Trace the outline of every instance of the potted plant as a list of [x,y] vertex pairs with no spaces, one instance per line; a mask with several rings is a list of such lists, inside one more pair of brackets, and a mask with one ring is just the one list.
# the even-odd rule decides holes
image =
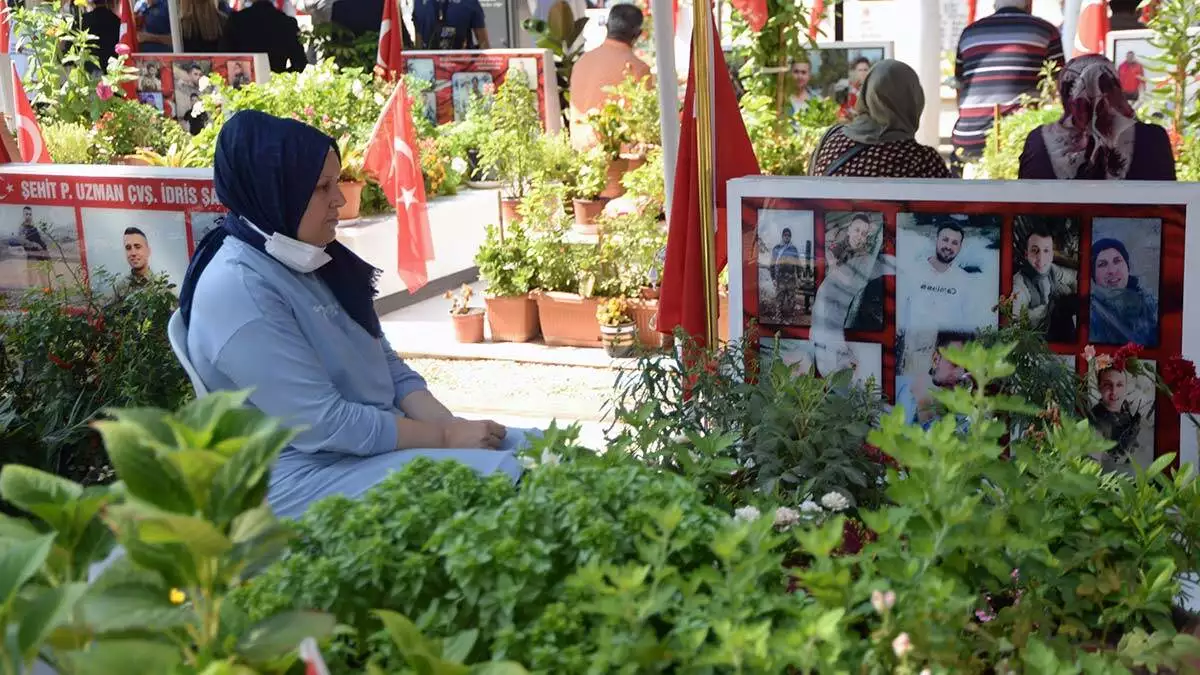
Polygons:
[[471,307],[469,303],[474,293],[473,289],[468,285],[464,284],[457,293],[448,290],[443,296],[451,301],[450,313],[452,317],[457,341],[461,343],[479,343],[484,341],[484,327],[485,309],[476,307]]
[[489,119],[493,131],[480,142],[480,161],[483,166],[494,170],[501,185],[501,218],[505,224],[516,222],[517,206],[532,186],[542,164],[541,128],[535,94],[518,78],[511,78],[500,86],[491,106]]
[[607,161],[605,187],[599,196],[610,199],[622,196],[625,190],[620,180],[628,169],[629,161],[621,156],[622,150],[631,138],[627,117],[627,112],[619,100],[610,98],[605,104],[589,115],[588,121],[599,142],[598,146]]
[[612,298],[605,301],[597,308],[596,315],[600,328],[601,340],[608,355],[614,358],[627,358],[633,355],[636,348],[637,327],[630,313],[628,301],[623,298]]
[[594,283],[582,284],[581,279],[590,266],[588,259],[593,257],[597,245],[575,243],[569,239],[570,224],[566,222],[565,215],[561,215],[541,223],[541,229],[531,241],[530,254],[537,271],[537,289],[533,294],[537,304],[540,329],[545,343],[554,346],[601,347],[596,311],[599,303],[593,294]]
[[365,155],[359,145],[353,142],[348,134],[340,138],[338,142],[338,149],[341,159],[341,172],[339,176],[338,184],[346,203],[339,209],[338,216],[340,221],[352,220],[359,218],[362,194],[367,176],[364,164]]
[[537,265],[531,253],[531,242],[523,225],[515,224],[507,228],[493,225],[488,227],[484,244],[480,248],[475,258],[481,277],[488,283],[485,298],[487,318],[493,341],[528,342],[539,335],[538,306],[530,294],[536,283]]
[[598,234],[597,218],[603,211],[609,200],[600,196],[605,192],[607,185],[607,173],[608,159],[602,150],[596,148],[586,153],[579,162],[574,184],[572,187],[573,207],[576,229],[584,234]]

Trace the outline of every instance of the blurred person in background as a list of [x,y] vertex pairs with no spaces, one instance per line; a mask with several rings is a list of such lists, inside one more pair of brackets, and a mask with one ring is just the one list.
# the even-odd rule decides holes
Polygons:
[[597,139],[587,117],[606,103],[611,95],[607,88],[619,85],[629,76],[643,80],[649,88],[653,86],[650,67],[635,54],[633,46],[642,34],[644,19],[641,9],[632,4],[622,3],[612,7],[607,20],[607,38],[601,45],[581,56],[573,68],[570,83],[570,129],[572,145],[578,150],[586,150],[596,145]]

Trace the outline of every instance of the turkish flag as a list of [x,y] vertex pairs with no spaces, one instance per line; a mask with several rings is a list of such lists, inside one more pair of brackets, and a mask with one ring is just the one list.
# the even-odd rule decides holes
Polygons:
[[1106,40],[1109,29],[1109,9],[1108,0],[1083,0],[1077,25],[1074,56],[1089,54],[1104,54],[1106,50]]
[[[706,329],[705,276],[701,254],[701,237],[715,235],[701,231],[697,153],[698,128],[695,113],[695,58],[693,54],[686,87],[665,262],[658,314],[658,330],[669,334],[680,326],[700,344],[704,344]],[[745,127],[722,51],[713,49],[713,150],[716,241],[716,270],[720,271],[727,262],[726,215],[726,183],[731,179],[760,173],[759,165]],[[718,44],[715,25],[711,25],[714,46]]]
[[968,9],[966,21],[967,25],[974,23],[977,17],[977,12],[978,0],[967,0]]
[[809,21],[808,33],[811,40],[816,40],[820,31],[820,24],[823,18],[825,10],[825,4],[824,0],[814,0],[814,4],[811,11]]
[[[130,54],[137,53],[139,49],[138,36],[135,17],[130,0],[119,0],[117,13],[120,23],[118,45],[124,45]],[[136,81],[124,82],[123,88],[126,99],[137,100]]]
[[303,639],[299,647],[299,655],[300,659],[305,665],[305,675],[329,675],[329,671],[326,664],[323,659],[316,641],[312,637]]
[[402,73],[402,34],[403,28],[397,0],[385,0],[380,30],[375,71],[379,75],[389,81],[399,78]]
[[11,63],[13,90],[17,121],[17,137],[22,161],[28,163],[52,163],[34,112],[26,94],[15,64]]
[[411,294],[427,283],[428,277],[426,263],[433,259],[432,240],[427,210],[423,176],[418,154],[415,131],[411,116],[411,105],[406,87],[402,85],[396,87],[385,106],[368,143],[364,164],[365,169],[381,186],[390,204],[395,208],[398,227],[398,273]]
[[731,4],[743,17],[753,31],[757,32],[761,31],[766,24],[768,19],[768,12],[766,0],[731,0]]
[[0,53],[7,54],[10,52],[11,35],[10,20],[10,10],[6,5],[0,9]]

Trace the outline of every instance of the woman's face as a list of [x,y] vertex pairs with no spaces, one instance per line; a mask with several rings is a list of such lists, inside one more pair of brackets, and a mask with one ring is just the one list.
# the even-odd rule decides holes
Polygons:
[[848,230],[848,242],[851,249],[855,251],[862,251],[866,246],[870,232],[870,225],[866,221],[860,220],[855,220],[850,223]]
[[1101,252],[1097,258],[1094,273],[1094,277],[1101,287],[1112,289],[1124,289],[1128,286],[1129,271],[1127,262],[1117,248],[1108,248]]
[[338,179],[341,169],[336,152],[331,148],[326,156],[322,171],[298,228],[296,239],[312,245],[322,247],[326,246],[335,240],[338,220],[338,211],[346,202],[338,185]]
[[797,90],[803,91],[808,88],[811,80],[811,66],[807,61],[793,64],[791,71]]

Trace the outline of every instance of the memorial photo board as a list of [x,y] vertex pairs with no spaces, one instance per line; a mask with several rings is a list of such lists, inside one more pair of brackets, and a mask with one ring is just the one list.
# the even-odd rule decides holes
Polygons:
[[[1156,61],[1162,54],[1162,50],[1150,43],[1155,32],[1145,29],[1112,31],[1107,34],[1107,55],[1117,66],[1123,88],[1127,97],[1139,107],[1147,101],[1147,93],[1166,85],[1168,77],[1162,64]],[[1194,103],[1200,90],[1200,81],[1193,81],[1188,89],[1189,100]],[[1189,29],[1189,34],[1200,41],[1200,27]]]
[[798,112],[800,105],[809,98],[831,99],[837,102],[842,117],[848,116],[857,100],[859,91],[867,73],[874,64],[893,55],[893,44],[889,42],[821,42],[817,47],[806,51],[805,58],[797,60],[789,66],[787,89],[792,104],[790,112]]
[[217,201],[210,170],[133,167],[56,165],[10,165],[0,168],[0,309],[15,309],[22,294],[31,289],[69,287],[79,280],[99,290],[129,278],[135,270],[163,274],[177,286],[181,283],[196,241],[215,225],[223,210]]
[[1100,354],[1110,354],[1131,341],[1144,347],[1144,359],[1151,368],[1175,354],[1197,359],[1200,348],[1200,194],[1189,184],[1149,183],[1022,182],[1018,192],[1011,182],[794,178],[755,177],[729,182],[730,336],[739,340],[753,324],[763,358],[781,358],[801,372],[825,376],[850,367],[859,382],[873,381],[912,423],[929,426],[939,415],[931,393],[963,383],[967,374],[941,356],[940,348],[960,345],[1001,324],[1000,302],[1011,303],[1015,313],[1026,317],[1071,370],[1088,378],[1088,415],[1096,429],[1118,445],[1101,460],[1112,468],[1149,463],[1158,455],[1180,451],[1183,461],[1197,462],[1195,431],[1156,390],[1148,377],[1106,372],[1089,374],[1087,361],[1078,357],[1089,344]]
[[203,126],[205,120],[197,120],[192,110],[203,95],[211,92],[211,87],[205,89],[206,79],[216,74],[236,89],[252,82],[265,83],[271,76],[267,54],[200,54],[134,53],[129,60],[130,65],[138,70],[136,85],[139,100],[155,107],[169,117],[199,128]]
[[512,75],[520,76],[536,94],[539,115],[548,131],[558,131],[562,125],[558,88],[553,58],[548,50],[530,49],[494,49],[486,50],[405,51],[403,55],[405,72],[431,84],[431,89],[425,95],[425,112],[435,124],[444,124],[464,119],[472,96],[489,96]]

